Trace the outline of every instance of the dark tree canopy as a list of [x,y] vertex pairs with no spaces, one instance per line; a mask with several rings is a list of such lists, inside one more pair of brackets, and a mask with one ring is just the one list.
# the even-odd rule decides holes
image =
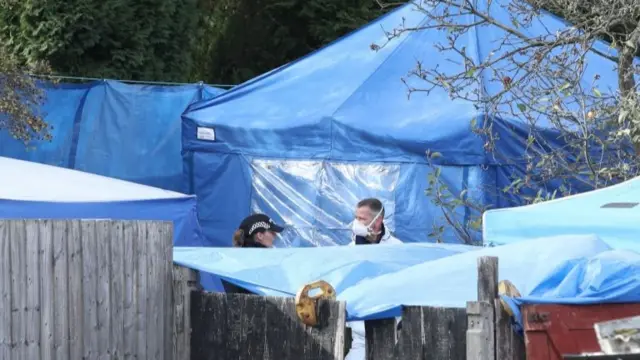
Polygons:
[[376,0],[221,0],[208,3],[203,11],[205,16],[201,25],[195,70],[191,79],[203,79],[208,82],[237,84],[297,59],[356,29],[378,17],[392,7],[383,9]]
[[151,80],[174,81],[184,80],[192,66],[192,48],[199,17],[197,0],[161,0],[155,1],[133,0],[107,0],[21,1],[1,0],[2,8],[0,15],[0,41],[6,45],[7,51],[23,64],[31,65],[44,60],[48,61],[55,73],[67,75],[98,77],[132,80]]

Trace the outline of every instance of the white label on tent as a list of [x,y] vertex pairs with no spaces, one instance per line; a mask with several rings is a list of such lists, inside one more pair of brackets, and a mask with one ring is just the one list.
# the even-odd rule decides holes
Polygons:
[[201,140],[214,141],[215,141],[216,137],[215,134],[215,130],[212,128],[202,127],[198,127],[197,130],[197,139]]

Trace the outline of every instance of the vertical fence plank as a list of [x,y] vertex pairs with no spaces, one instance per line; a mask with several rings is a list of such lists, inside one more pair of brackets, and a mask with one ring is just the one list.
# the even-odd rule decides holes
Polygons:
[[391,319],[386,319],[365,321],[366,347],[366,360],[396,360],[396,322],[395,317]]
[[158,343],[158,332],[163,329],[158,329],[159,323],[159,298],[161,294],[158,290],[162,286],[155,281],[159,273],[159,260],[158,258],[161,254],[159,236],[160,228],[148,226],[147,231],[146,242],[148,247],[147,252],[147,315],[146,319],[147,323],[146,340],[148,352],[146,358],[153,359],[158,359],[159,354],[156,352]]
[[11,359],[12,337],[11,339],[12,323],[12,313],[11,309],[12,301],[11,292],[12,269],[11,246],[11,240],[8,225],[6,221],[0,221],[0,359]]
[[188,356],[184,355],[184,351],[187,347],[187,340],[184,334],[186,330],[184,307],[185,302],[184,293],[188,292],[188,286],[186,278],[186,273],[189,269],[174,265],[173,266],[173,295],[174,315],[173,332],[172,330],[173,356],[173,360],[189,360]]
[[82,259],[83,269],[83,308],[84,310],[82,327],[84,335],[83,353],[86,358],[97,358],[99,349],[97,328],[98,324],[97,303],[97,285],[98,281],[97,272],[96,229],[96,222],[81,222]]
[[56,221],[52,223],[53,269],[53,307],[54,311],[53,320],[53,333],[54,355],[56,359],[71,359],[72,357],[69,351],[69,346],[71,342],[69,323],[71,303],[68,298],[69,292],[69,279],[71,278],[68,269],[72,261],[68,254],[67,244],[72,240],[67,238],[73,235],[68,229],[73,226],[71,223]]
[[26,290],[27,294],[26,303],[26,341],[27,351],[26,355],[28,359],[36,359],[40,357],[40,330],[41,326],[40,301],[40,269],[39,264],[40,260],[39,253],[39,222],[27,221],[25,234],[26,238],[26,271]]
[[110,348],[108,353],[115,359],[120,359],[124,358],[124,331],[125,327],[124,310],[124,289],[125,285],[124,276],[124,229],[124,225],[122,221],[113,222],[111,233],[110,252],[111,282],[110,300],[111,310],[111,319]]
[[190,342],[191,336],[191,293],[197,289],[199,281],[197,272],[184,267],[173,265],[173,293],[175,317],[174,316],[173,347],[173,360],[191,360],[191,346]]
[[136,243],[138,239],[138,228],[133,222],[125,222],[123,232],[124,254],[123,256],[124,266],[124,359],[134,358],[137,353],[137,300],[137,292],[138,284],[137,265],[139,261],[136,257]]
[[11,359],[23,359],[27,358],[25,345],[27,340],[26,333],[26,323],[25,308],[27,304],[26,293],[26,229],[24,221],[13,221],[9,223],[10,225],[10,237],[12,244],[11,248],[12,268],[12,301],[11,305],[12,317],[12,341],[13,345]]
[[[172,354],[173,348],[173,333],[175,313],[175,307],[173,303],[173,240],[174,238],[173,225],[167,222],[161,225],[163,230],[161,234],[162,250],[160,257],[161,261],[161,272],[159,281],[163,284],[161,311],[163,315],[161,325],[163,339],[160,343],[160,348],[163,358],[169,360],[173,360]],[[169,241],[166,239],[172,239]]]
[[68,269],[69,278],[68,279],[68,295],[69,307],[68,314],[69,336],[69,359],[83,359],[84,349],[85,336],[83,328],[85,314],[83,280],[85,278],[84,269],[84,264],[82,250],[82,229],[80,221],[71,221],[68,225],[68,230],[67,247],[69,264]]
[[53,339],[55,302],[54,293],[54,269],[53,258],[54,254],[53,247],[53,223],[49,220],[44,220],[36,223],[39,229],[39,262],[40,266],[39,273],[39,280],[41,296],[40,309],[41,321],[40,336],[40,360],[49,360],[53,359],[54,353],[54,337]]
[[137,237],[135,240],[135,250],[134,257],[137,262],[136,285],[137,309],[136,313],[137,331],[137,341],[136,358],[141,359],[147,359],[147,330],[148,319],[150,316],[147,305],[148,301],[148,286],[147,282],[148,260],[148,241],[147,228],[141,223],[136,223],[137,231]]
[[97,261],[96,268],[96,284],[97,296],[96,300],[97,322],[96,327],[98,344],[97,353],[98,358],[106,358],[110,355],[109,351],[111,327],[111,316],[110,311],[111,307],[110,298],[111,275],[110,262],[110,246],[112,238],[111,233],[111,222],[107,221],[98,221],[96,224],[96,257]]
[[84,348],[85,336],[83,328],[85,315],[84,300],[84,280],[85,276],[84,271],[84,263],[82,253],[82,227],[79,221],[73,221],[69,223],[67,243],[67,248],[69,259],[69,277],[68,281],[69,285],[69,349],[70,359],[82,359],[84,354]]

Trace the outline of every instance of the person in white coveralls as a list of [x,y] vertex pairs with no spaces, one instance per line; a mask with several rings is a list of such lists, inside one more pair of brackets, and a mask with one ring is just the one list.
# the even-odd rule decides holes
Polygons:
[[[352,224],[352,240],[350,246],[360,245],[391,244],[402,244],[402,241],[394,237],[384,225],[384,208],[380,200],[373,198],[369,198],[360,201],[356,207],[355,214],[355,218]],[[365,347],[366,343],[365,326],[363,321],[353,321],[346,324],[352,329],[352,341],[351,348],[344,360],[364,360],[366,356],[366,352]]]

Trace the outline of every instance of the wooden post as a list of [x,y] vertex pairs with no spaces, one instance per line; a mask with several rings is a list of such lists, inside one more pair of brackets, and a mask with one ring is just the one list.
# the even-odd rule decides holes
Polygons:
[[269,297],[241,294],[228,294],[192,292],[191,315],[191,325],[193,329],[191,339],[191,359],[196,360],[233,359],[242,360],[265,359],[328,360],[343,360],[344,356],[343,344],[346,312],[345,302],[319,300],[317,306],[319,325],[312,328],[304,325],[297,316],[295,309],[295,298]]
[[495,311],[495,301],[498,296],[498,257],[482,257],[478,259],[478,298],[476,302],[467,302],[467,319],[468,323],[467,338],[467,360],[503,360],[496,358],[496,353],[495,326],[496,322]]
[[395,360],[396,356],[395,352],[396,346],[396,322],[394,317],[390,319],[386,319],[365,321],[366,347],[366,360]]
[[173,286],[174,316],[174,322],[172,338],[173,338],[173,360],[190,360],[191,356],[190,348],[191,326],[190,316],[191,312],[190,308],[191,304],[191,292],[200,290],[199,279],[199,272],[181,266],[173,265]]

